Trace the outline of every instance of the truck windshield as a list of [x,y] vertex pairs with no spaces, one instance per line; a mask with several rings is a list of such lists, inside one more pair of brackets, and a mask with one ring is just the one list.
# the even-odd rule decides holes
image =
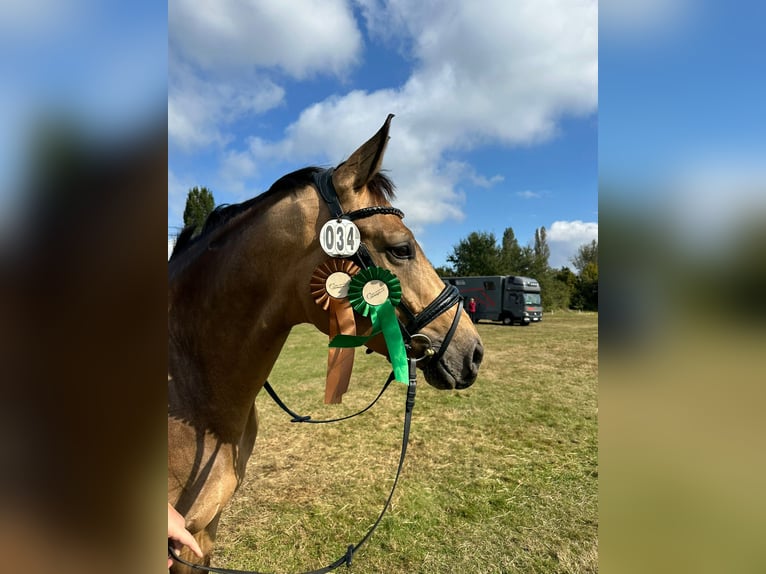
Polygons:
[[541,305],[541,298],[540,294],[534,293],[524,293],[524,303],[531,305]]

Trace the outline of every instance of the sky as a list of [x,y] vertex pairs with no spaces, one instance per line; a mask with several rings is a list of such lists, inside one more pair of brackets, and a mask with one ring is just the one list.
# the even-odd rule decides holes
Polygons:
[[521,245],[532,244],[536,228],[546,227],[552,267],[568,266],[578,247],[598,237],[598,13],[596,1],[464,1],[292,0],[288,2],[223,0],[206,4],[188,0],[170,0],[168,7],[168,234],[173,235],[181,225],[187,191],[194,186],[207,186],[218,204],[241,202],[263,191],[284,174],[308,165],[336,166],[380,128],[389,112],[395,114],[383,167],[397,186],[396,205],[405,211],[405,220],[434,266],[445,265],[455,246],[473,231],[494,233],[499,242],[506,228],[512,227]]
[[[760,220],[766,226],[766,65],[765,3],[747,0],[692,2],[688,0],[650,0],[644,1],[604,0],[600,3],[599,52],[599,176],[602,183],[601,201],[619,205],[623,215],[639,215],[653,226],[644,232],[675,237],[686,249],[686,255],[708,257],[712,248],[726,251],[742,225]],[[602,209],[607,222],[611,216]]]
[[766,182],[766,92],[764,4],[756,1],[604,0],[596,2],[376,2],[369,0],[309,2],[128,2],[85,0],[4,0],[0,28],[0,230],[5,233],[20,195],[14,193],[36,119],[63,109],[88,126],[111,134],[142,123],[160,107],[166,112],[169,150],[167,211],[169,235],[179,227],[186,193],[194,184],[211,187],[218,202],[237,202],[257,194],[286,172],[309,164],[336,165],[379,128],[388,113],[395,113],[385,167],[399,188],[399,205],[433,263],[442,265],[455,244],[474,230],[501,234],[510,225],[524,245],[541,225],[547,228],[553,266],[567,264],[573,248],[597,236],[599,213],[596,185],[619,180],[620,200],[635,208],[645,203],[655,215],[670,213],[693,241],[723,233],[756,209],[763,212]]
[[145,1],[55,0],[0,0],[0,236],[16,233],[21,213],[26,207],[25,182],[37,167],[31,150],[39,125],[62,119],[74,126],[86,137],[99,141],[119,140],[156,125],[158,118],[164,115],[167,95],[167,11],[162,3]]

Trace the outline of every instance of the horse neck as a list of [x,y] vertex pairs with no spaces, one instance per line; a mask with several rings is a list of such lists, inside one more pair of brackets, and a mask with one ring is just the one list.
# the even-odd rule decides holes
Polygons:
[[190,262],[179,261],[180,271],[171,270],[169,312],[170,348],[170,372],[173,382],[170,399],[181,412],[178,416],[203,416],[205,425],[221,435],[235,437],[244,426],[256,395],[268,376],[293,325],[312,320],[307,314],[308,281],[316,259],[314,240],[318,206],[316,193],[303,193],[276,199],[242,214],[230,222],[230,227],[212,236],[188,255]]

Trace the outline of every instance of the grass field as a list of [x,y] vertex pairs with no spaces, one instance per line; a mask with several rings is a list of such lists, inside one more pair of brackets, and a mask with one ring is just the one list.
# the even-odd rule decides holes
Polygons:
[[[477,327],[485,345],[485,357],[477,382],[465,391],[436,391],[420,376],[407,458],[392,506],[374,535],[356,555],[351,570],[356,573],[581,573],[598,571],[597,314],[561,312],[547,315],[542,323],[523,328],[481,323]],[[401,445],[405,388],[395,382],[376,406],[363,416],[330,425],[293,425],[264,392],[256,399],[262,423],[246,479],[222,517],[213,565],[278,573],[297,572],[323,567],[343,554],[347,545],[357,543],[378,516],[392,483]],[[358,352],[351,386],[341,405],[323,405],[326,338],[307,325],[294,329],[270,378],[283,400],[297,412],[323,419],[353,412],[375,397],[390,370],[382,357]]]

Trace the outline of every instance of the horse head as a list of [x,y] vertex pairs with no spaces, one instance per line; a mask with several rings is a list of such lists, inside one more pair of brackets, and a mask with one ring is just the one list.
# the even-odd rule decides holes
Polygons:
[[[317,221],[317,237],[323,224],[340,213],[352,215],[359,230],[364,256],[369,263],[388,270],[396,276],[401,284],[402,294],[397,312],[410,356],[421,359],[418,363],[430,385],[440,389],[468,388],[475,380],[484,354],[481,340],[470,318],[462,309],[462,302],[456,290],[443,282],[430,263],[410,230],[402,221],[403,213],[392,207],[390,201],[394,196],[393,183],[380,172],[392,117],[390,114],[381,129],[346,160],[325,175],[330,190],[322,189],[322,178],[315,178],[323,201]],[[381,335],[365,343],[371,350],[385,355],[388,351]],[[322,329],[321,319],[314,323]]]

